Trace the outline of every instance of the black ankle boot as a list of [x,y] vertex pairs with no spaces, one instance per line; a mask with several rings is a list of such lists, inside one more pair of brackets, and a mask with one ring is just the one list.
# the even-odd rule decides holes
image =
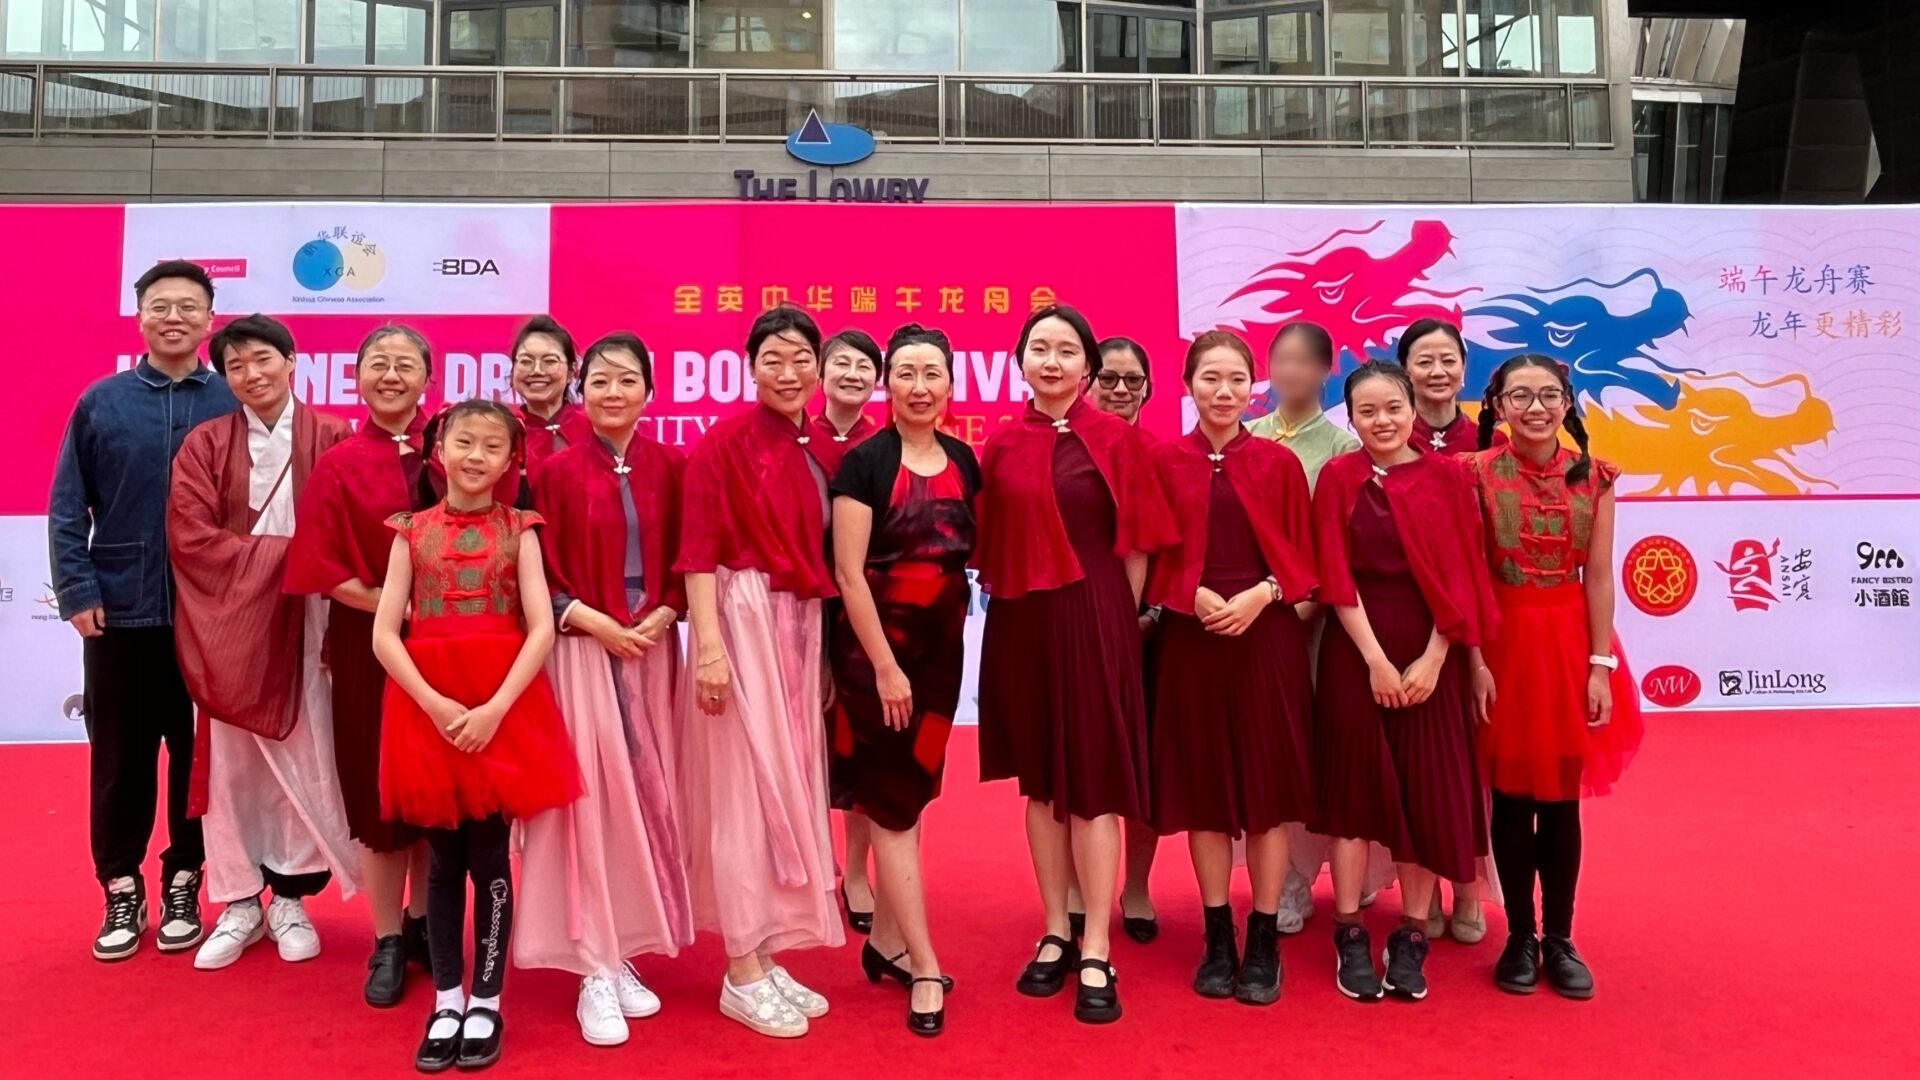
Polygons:
[[1205,952],[1195,975],[1193,984],[1195,992],[1206,997],[1224,998],[1233,996],[1235,978],[1238,968],[1235,926],[1230,906],[1204,907],[1205,935]]
[[1244,959],[1235,984],[1234,997],[1242,1003],[1260,1005],[1270,1004],[1277,1000],[1284,974],[1278,950],[1277,914],[1256,911],[1250,911],[1248,916]]
[[369,973],[363,988],[363,998],[368,1005],[377,1008],[387,1008],[399,1004],[404,993],[405,977],[405,959],[402,935],[396,934],[378,938],[367,964]]

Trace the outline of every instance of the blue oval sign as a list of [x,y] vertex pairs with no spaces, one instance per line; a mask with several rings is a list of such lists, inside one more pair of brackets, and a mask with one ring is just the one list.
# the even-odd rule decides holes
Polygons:
[[865,159],[874,153],[876,143],[871,133],[854,125],[824,122],[811,110],[801,128],[788,136],[785,145],[790,156],[809,164],[821,166],[851,165]]

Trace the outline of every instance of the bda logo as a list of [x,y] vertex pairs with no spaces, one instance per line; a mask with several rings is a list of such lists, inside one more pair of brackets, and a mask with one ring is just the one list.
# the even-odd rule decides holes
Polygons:
[[1653,669],[1644,676],[1641,687],[1643,694],[1648,701],[1658,706],[1668,708],[1678,708],[1691,703],[1698,697],[1702,689],[1702,681],[1696,673],[1685,667],[1677,665],[1664,665]]

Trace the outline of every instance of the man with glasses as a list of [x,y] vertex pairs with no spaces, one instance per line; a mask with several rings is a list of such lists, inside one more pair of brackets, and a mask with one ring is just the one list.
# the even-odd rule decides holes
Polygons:
[[197,354],[212,324],[213,285],[204,268],[179,259],[152,266],[134,285],[146,351],[132,369],[97,380],[80,395],[63,438],[49,500],[51,573],[60,613],[83,638],[85,722],[90,744],[90,840],[96,875],[106,893],[106,915],[92,948],[101,961],[124,960],[136,951],[149,919],[142,872],[156,812],[158,754],[163,741],[168,749],[168,847],[161,857],[162,900],[156,946],[165,953],[192,949],[203,936],[198,902],[204,853],[200,822],[187,816],[193,753],[193,710],[174,651],[173,598],[165,529],[171,463],[189,429],[238,407],[224,379],[216,378]]

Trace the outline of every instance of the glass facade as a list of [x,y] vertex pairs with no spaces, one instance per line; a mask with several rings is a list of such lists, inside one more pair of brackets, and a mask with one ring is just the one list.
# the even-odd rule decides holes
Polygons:
[[1681,203],[1720,202],[1723,194],[1728,145],[1732,122],[1732,106],[1722,104],[1653,100],[1634,101],[1634,177],[1636,201]]

